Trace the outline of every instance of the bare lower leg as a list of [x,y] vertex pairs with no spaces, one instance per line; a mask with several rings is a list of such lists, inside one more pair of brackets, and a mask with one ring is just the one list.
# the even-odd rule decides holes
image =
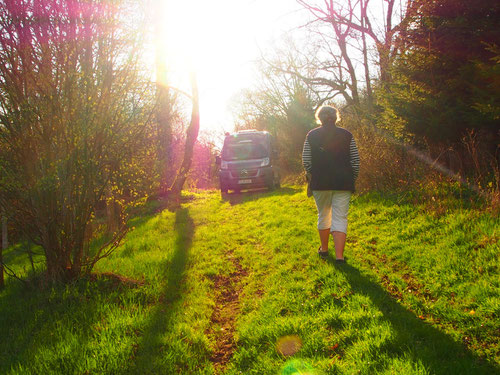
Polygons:
[[343,256],[346,239],[346,234],[342,232],[337,231],[333,231],[332,234],[333,239],[335,248],[336,259],[344,259],[344,256]]
[[321,247],[322,251],[328,251],[328,245],[330,229],[324,229],[322,230],[318,230],[321,244]]

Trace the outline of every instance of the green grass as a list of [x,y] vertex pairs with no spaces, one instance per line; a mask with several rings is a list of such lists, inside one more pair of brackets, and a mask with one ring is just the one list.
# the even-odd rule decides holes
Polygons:
[[[288,186],[275,192],[231,194],[223,200],[217,192],[193,192],[178,211],[139,216],[129,223],[134,227],[116,253],[99,263],[97,272],[117,274],[127,278],[120,281],[106,276],[48,290],[28,289],[10,278],[0,297],[0,373],[4,374],[299,374],[491,374],[500,372],[499,335],[499,220],[492,214],[456,203],[438,209],[429,202],[416,206],[399,198],[372,194],[355,197],[351,204],[346,265],[339,267],[331,260],[323,263],[315,253],[318,244],[314,203],[301,188]],[[28,272],[30,265],[18,247],[9,249],[6,259],[16,271]],[[224,345],[224,338],[234,343],[228,361],[221,364],[214,358]],[[286,357],[278,349],[284,340],[296,345],[298,352]],[[224,302],[226,294],[234,296],[232,304]]]

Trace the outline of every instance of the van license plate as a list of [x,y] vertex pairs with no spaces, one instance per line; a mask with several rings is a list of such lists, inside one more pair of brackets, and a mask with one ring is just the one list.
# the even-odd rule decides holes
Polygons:
[[239,180],[238,183],[241,184],[247,184],[252,182],[252,180],[250,179],[241,179],[243,180]]

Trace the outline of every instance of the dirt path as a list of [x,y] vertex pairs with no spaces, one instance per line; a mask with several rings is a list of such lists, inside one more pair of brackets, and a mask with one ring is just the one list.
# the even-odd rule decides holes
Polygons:
[[228,261],[232,263],[235,270],[227,276],[223,275],[217,275],[213,278],[214,284],[214,290],[216,294],[216,304],[211,317],[211,327],[208,335],[215,339],[215,343],[214,350],[210,359],[214,366],[216,375],[222,373],[225,369],[232,356],[236,346],[234,335],[235,331],[235,324],[240,308],[239,297],[243,287],[243,279],[249,274],[241,265],[238,259],[234,255],[232,251],[227,253]]

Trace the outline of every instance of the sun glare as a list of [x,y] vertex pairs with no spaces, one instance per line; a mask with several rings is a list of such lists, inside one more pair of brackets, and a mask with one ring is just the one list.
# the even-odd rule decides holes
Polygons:
[[233,129],[231,111],[228,107],[228,103],[233,95],[243,88],[249,87],[255,80],[253,63],[259,56],[259,48],[273,36],[278,23],[277,18],[285,12],[282,0],[274,2],[253,0],[165,0],[158,3],[162,8],[157,16],[161,37],[158,41],[167,69],[168,83],[189,92],[189,73],[196,72],[200,94],[200,121],[202,130],[221,133]]
[[161,25],[162,37],[160,41],[164,50],[164,57],[166,61],[168,81],[172,84],[188,90],[189,74],[192,70],[197,75],[200,92],[201,129],[221,132],[230,127],[226,105],[228,97],[235,90],[238,83],[244,81],[242,75],[248,74],[248,69],[242,69],[241,62],[248,58],[248,52],[241,45],[251,43],[251,31],[241,25],[245,2],[220,0],[207,2],[202,0],[179,1],[169,0],[164,2],[163,15]]

